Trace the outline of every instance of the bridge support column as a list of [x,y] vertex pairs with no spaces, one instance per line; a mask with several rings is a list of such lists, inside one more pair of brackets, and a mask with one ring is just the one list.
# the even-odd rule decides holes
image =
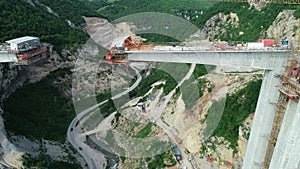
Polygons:
[[275,86],[279,84],[279,79],[273,76],[279,72],[275,71],[265,70],[264,76],[260,92],[256,109],[249,139],[248,142],[246,154],[243,161],[243,165],[242,169],[261,169],[263,165],[264,159],[268,144],[269,137],[271,133],[273,123],[276,111],[276,104],[274,104],[278,99],[279,93]]
[[[300,104],[295,102],[291,100],[290,99],[285,113],[285,115],[283,121],[277,141],[276,146],[274,150],[270,166],[269,168],[272,169],[281,169],[285,168],[290,169],[296,169],[300,163],[300,134],[299,130],[300,122]],[[300,165],[299,168],[300,169]]]

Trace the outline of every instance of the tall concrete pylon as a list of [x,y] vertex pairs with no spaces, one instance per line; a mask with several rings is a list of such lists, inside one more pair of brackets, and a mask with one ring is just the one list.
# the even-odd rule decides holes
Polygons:
[[273,154],[269,169],[299,169],[300,161],[300,129],[299,131],[300,125],[300,104],[295,102],[291,100],[289,100],[283,121],[277,141]]
[[275,77],[275,73],[276,74],[282,73],[282,71],[277,69],[270,71],[265,71],[264,76],[263,82],[261,88],[257,105],[253,122],[250,135],[248,142],[246,154],[244,158],[243,165],[242,169],[261,169],[263,165],[265,154],[267,150],[268,143],[271,132],[276,111],[276,104],[274,104],[274,100],[278,100],[279,96],[279,92],[276,87],[280,82],[278,78]]

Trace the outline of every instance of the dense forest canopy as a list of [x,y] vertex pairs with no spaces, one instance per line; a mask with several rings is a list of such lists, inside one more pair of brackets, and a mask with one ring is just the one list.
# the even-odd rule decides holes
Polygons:
[[104,1],[93,2],[78,0],[38,0],[42,3],[50,7],[57,13],[58,13],[61,18],[65,20],[69,20],[73,22],[76,25],[80,25],[84,23],[84,20],[82,16],[88,16],[105,17],[96,11],[97,7],[99,7],[107,5],[108,4]]
[[[221,39],[227,41],[255,41],[262,36],[261,32],[266,31],[267,29],[272,23],[280,12],[285,9],[296,9],[297,5],[270,4],[265,7],[260,11],[256,10],[247,3],[221,2],[207,2],[195,0],[188,1],[186,0],[158,0],[154,1],[140,0],[123,0],[121,1],[114,1],[110,3],[106,4],[106,6],[101,7],[96,11],[100,13],[110,20],[114,20],[123,16],[140,12],[162,12],[167,13],[178,16],[184,18],[189,18],[189,21],[196,25],[197,27],[202,28],[207,20],[213,16],[221,12],[225,14],[229,14],[231,12],[236,13],[239,18],[239,27],[235,28],[230,26],[224,26],[224,27],[228,33],[224,35],[220,33],[220,35],[216,36],[215,39]],[[244,32],[244,36],[239,36],[239,32]],[[93,0],[93,2],[98,2],[102,0]]]
[[[126,15],[142,12],[160,12],[172,14],[179,17],[190,16],[189,20],[198,27],[202,28],[206,21],[214,15],[220,12],[227,14],[231,12],[237,13],[240,19],[240,25],[238,28],[226,27],[225,29],[231,32],[230,34],[222,35],[216,38],[228,41],[253,41],[259,38],[261,31],[266,30],[276,17],[281,10],[286,9],[297,9],[296,5],[289,5],[271,4],[259,11],[250,8],[248,3],[228,3],[206,2],[195,0],[157,0],[153,1],[143,0],[87,0],[50,0],[39,0],[39,2],[49,6],[58,16],[49,13],[45,7],[38,5],[32,6],[24,0],[2,0],[0,3],[0,42],[14,38],[27,35],[40,37],[42,41],[50,42],[55,45],[56,49],[68,48],[80,45],[88,39],[88,35],[81,29],[84,25],[84,20],[81,16],[95,16],[105,18],[111,21]],[[76,25],[76,28],[71,28],[66,21],[69,20]],[[240,31],[246,32],[244,36],[237,36]],[[160,41],[169,41],[170,39],[165,40],[159,36]],[[298,8],[296,14],[300,13],[300,8]]]
[[87,34],[78,29],[72,28],[62,19],[47,12],[41,8],[31,6],[30,4],[23,1],[17,0],[8,0],[6,1],[0,1],[0,42],[4,42],[6,40],[23,36],[35,36],[40,37],[42,41],[48,42],[54,44],[56,49],[59,49],[67,47],[71,45],[77,45],[81,44],[87,40],[88,38]]

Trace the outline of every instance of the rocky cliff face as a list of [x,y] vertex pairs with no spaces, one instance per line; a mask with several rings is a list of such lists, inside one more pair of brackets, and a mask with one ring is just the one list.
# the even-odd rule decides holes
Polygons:
[[[13,168],[22,169],[23,165],[22,164],[22,157],[24,154],[24,153],[8,140],[4,126],[3,120],[1,116],[0,119],[0,137],[2,160],[7,164]],[[0,167],[1,169],[1,164]]]
[[[231,13],[227,15],[226,15],[223,13],[218,13],[208,20],[206,22],[204,27],[201,31],[202,34],[206,35],[206,39],[207,38],[212,41],[213,40],[220,39],[220,37],[228,33],[225,28],[227,27],[231,27],[236,28],[239,26],[239,18],[236,13]],[[230,36],[232,36],[231,34]]]
[[8,63],[6,64],[0,64],[0,103],[5,99],[9,97],[19,86],[23,84],[26,79],[26,74],[28,73],[28,69],[25,67],[15,65]]
[[266,2],[265,0],[260,0],[258,3],[257,0],[248,0],[248,4],[249,3],[251,7],[253,7],[257,10],[259,11],[268,4]]
[[[0,114],[4,113],[1,107],[1,102],[10,96],[17,88],[23,84],[26,79],[28,71],[29,70],[25,67],[19,66],[8,63],[6,64],[0,64]],[[15,168],[22,168],[22,156],[24,153],[22,152],[16,147],[7,139],[3,121],[2,116],[0,116],[0,139],[1,145],[0,143],[1,148],[0,149],[2,156],[2,160],[9,165],[14,167]],[[0,167],[1,169],[1,164]]]
[[296,29],[298,28],[297,23],[297,19],[293,16],[294,10],[284,10],[284,11],[279,13],[279,14],[276,18],[273,23],[268,29],[266,33],[267,33],[267,37],[270,38],[276,39],[278,41],[286,39],[293,40],[295,36]]
[[[282,40],[289,39],[287,40],[293,41],[295,36],[295,33],[298,27],[298,21],[293,15],[295,11],[293,10],[285,10],[281,12],[280,12],[276,18],[266,31],[262,32],[261,33],[262,37],[265,38],[275,39],[278,42]],[[227,35],[231,37],[233,37],[232,33],[228,31],[228,27],[235,28],[239,28],[240,24],[239,23],[239,18],[236,13],[231,13],[227,15],[223,13],[219,13],[206,21],[204,28],[200,31],[207,36],[206,37],[206,38],[212,41],[213,40],[220,40]],[[244,34],[243,30],[237,33],[240,37]]]
[[23,84],[27,79],[30,83],[34,83],[40,81],[43,77],[47,76],[50,72],[67,65],[68,67],[68,62],[62,62],[62,58],[55,52],[52,51],[52,47],[49,43],[50,49],[50,57],[46,60],[42,62],[36,63],[32,65],[19,65],[12,63],[0,63],[0,106],[1,108],[1,103],[6,99],[13,93],[14,93],[17,88],[23,85]]

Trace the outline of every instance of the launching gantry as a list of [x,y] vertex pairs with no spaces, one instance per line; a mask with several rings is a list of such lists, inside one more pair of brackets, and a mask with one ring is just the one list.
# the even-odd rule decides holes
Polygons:
[[114,40],[111,45],[110,50],[106,55],[107,62],[110,64],[122,64],[129,65],[127,57],[129,55],[125,52],[127,51],[142,50],[149,50],[153,49],[153,45],[151,44],[148,45],[142,44],[142,38],[138,37],[130,36],[125,36],[114,39]]
[[45,43],[41,43],[39,38],[35,37],[26,36],[24,37],[18,38],[6,41],[4,44],[0,45],[0,63],[11,63],[21,65],[29,65],[36,62],[40,61],[46,58],[50,55],[50,45]]

